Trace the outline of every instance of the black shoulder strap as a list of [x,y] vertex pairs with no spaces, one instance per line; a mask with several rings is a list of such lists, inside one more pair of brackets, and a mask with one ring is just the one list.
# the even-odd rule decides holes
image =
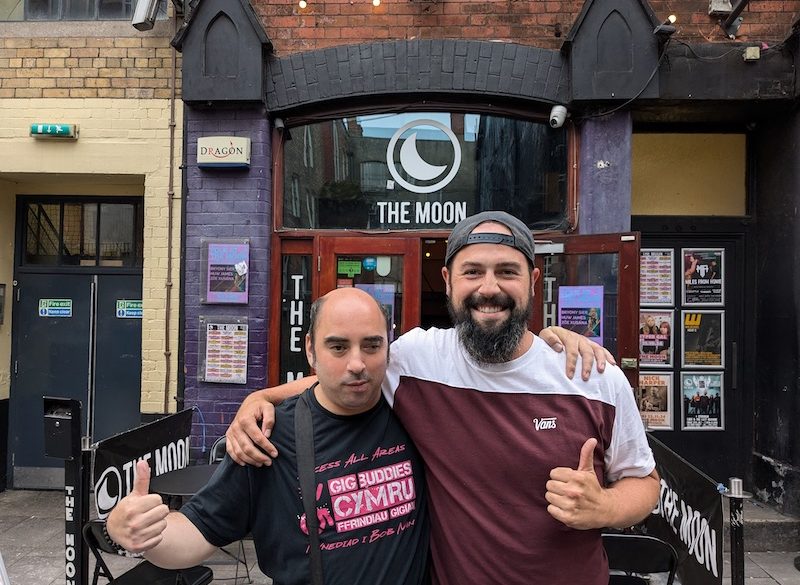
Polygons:
[[310,553],[311,585],[323,585],[321,554],[319,542],[319,524],[316,512],[316,495],[313,422],[307,394],[313,390],[316,384],[300,395],[295,408],[295,440],[296,444],[298,473],[309,539]]

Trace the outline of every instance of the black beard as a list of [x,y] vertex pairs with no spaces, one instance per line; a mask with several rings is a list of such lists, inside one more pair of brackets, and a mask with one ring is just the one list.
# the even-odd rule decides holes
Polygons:
[[[510,361],[517,350],[527,330],[527,324],[533,310],[533,297],[529,299],[526,308],[518,307],[510,297],[502,293],[488,298],[477,294],[467,298],[459,310],[454,307],[450,298],[447,298],[447,308],[462,345],[473,360],[481,364],[496,364]],[[494,326],[483,326],[474,320],[470,310],[484,304],[492,304],[511,311],[510,317]]]

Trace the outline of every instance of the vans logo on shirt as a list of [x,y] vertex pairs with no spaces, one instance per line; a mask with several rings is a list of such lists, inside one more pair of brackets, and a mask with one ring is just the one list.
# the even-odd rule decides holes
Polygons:
[[547,417],[545,418],[534,418],[533,421],[536,431],[544,430],[557,429],[556,417]]

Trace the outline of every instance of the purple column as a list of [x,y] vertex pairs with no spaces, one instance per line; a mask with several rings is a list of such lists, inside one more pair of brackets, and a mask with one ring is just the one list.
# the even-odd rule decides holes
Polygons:
[[[201,410],[205,424],[205,446],[206,452],[215,439],[222,436],[243,398],[253,390],[265,387],[267,378],[267,332],[269,324],[270,238],[272,220],[271,146],[269,125],[264,107],[195,109],[187,105],[185,112],[187,123],[186,141],[188,186],[184,194],[186,247],[183,268],[185,277],[183,294],[184,308],[185,407],[197,406]],[[199,316],[247,316],[249,327],[247,385],[207,383],[198,380],[199,353],[205,350],[200,345]],[[249,282],[249,301],[247,305],[202,305],[202,240],[210,238],[248,238],[250,243]],[[201,169],[196,165],[198,136],[231,135],[251,138],[251,165],[249,169]],[[202,451],[203,430],[199,416],[195,414],[192,441],[192,458],[207,457]]]

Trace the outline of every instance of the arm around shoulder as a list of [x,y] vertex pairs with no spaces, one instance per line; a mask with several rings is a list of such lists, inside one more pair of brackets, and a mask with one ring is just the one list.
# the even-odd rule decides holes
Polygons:
[[226,449],[229,456],[237,463],[241,465],[247,464],[257,466],[270,465],[273,458],[277,457],[277,451],[268,438],[274,425],[274,405],[280,404],[285,399],[300,393],[316,381],[316,376],[311,376],[298,379],[276,387],[254,391],[246,397],[226,432]]

